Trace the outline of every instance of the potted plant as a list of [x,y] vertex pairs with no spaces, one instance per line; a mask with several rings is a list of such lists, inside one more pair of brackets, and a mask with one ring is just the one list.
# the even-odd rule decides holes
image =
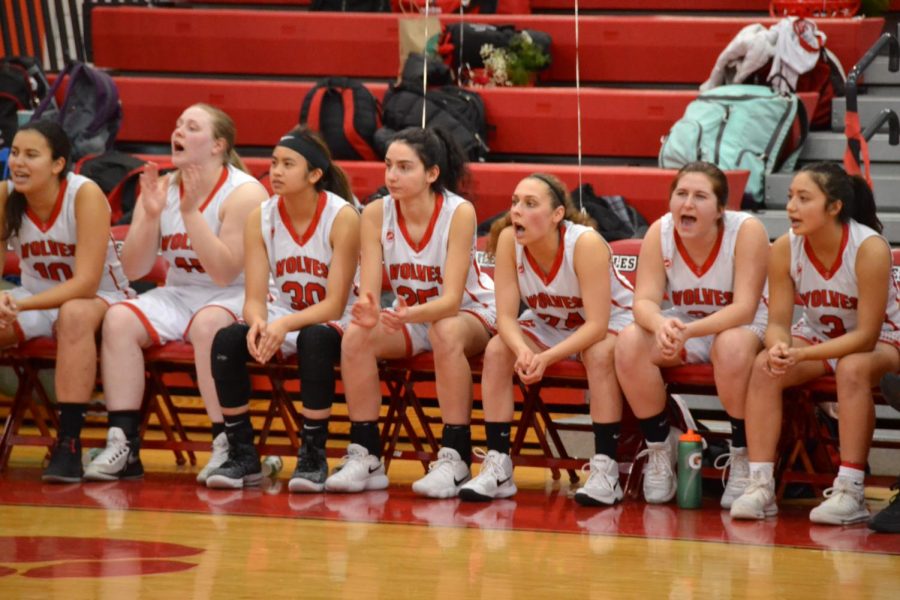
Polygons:
[[504,48],[499,48],[489,44],[484,44],[479,51],[484,63],[486,71],[482,74],[476,74],[472,79],[475,84],[502,86],[522,86],[533,85],[538,71],[550,64],[550,56],[539,46],[535,44],[528,32],[522,31],[512,37],[508,46]]

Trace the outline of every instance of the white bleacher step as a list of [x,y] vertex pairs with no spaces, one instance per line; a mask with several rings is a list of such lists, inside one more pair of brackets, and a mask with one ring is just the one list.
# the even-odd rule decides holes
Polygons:
[[[846,138],[843,133],[831,132],[811,132],[805,143],[800,155],[800,160],[806,162],[827,160],[836,161],[842,161],[846,145]],[[874,162],[891,162],[900,163],[900,145],[894,146],[889,146],[887,133],[877,133],[869,141],[870,160]]]
[[[900,117],[900,91],[890,96],[867,96],[859,95],[858,100],[858,108],[860,121],[863,129],[876,118],[883,109],[888,108],[894,110]],[[835,98],[832,102],[832,131],[839,132],[843,131],[845,127],[846,103],[846,98]],[[881,127],[884,132],[888,130],[886,124]]]
[[[897,192],[900,188],[900,174],[893,172],[881,173],[882,168],[889,171],[897,165],[877,165],[872,165],[874,193],[879,210],[879,214],[883,222],[885,214],[898,213],[896,218],[900,219],[900,196]],[[765,192],[766,206],[771,209],[782,209],[786,206],[788,189],[795,173],[774,173],[766,176]]]

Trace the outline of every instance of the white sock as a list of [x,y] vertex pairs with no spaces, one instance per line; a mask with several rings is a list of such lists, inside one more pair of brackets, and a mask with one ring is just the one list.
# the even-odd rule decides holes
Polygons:
[[839,467],[838,476],[846,479],[852,482],[856,486],[862,487],[864,484],[865,471],[843,465]]
[[749,462],[751,479],[758,473],[763,478],[766,480],[772,479],[774,475],[774,462]]

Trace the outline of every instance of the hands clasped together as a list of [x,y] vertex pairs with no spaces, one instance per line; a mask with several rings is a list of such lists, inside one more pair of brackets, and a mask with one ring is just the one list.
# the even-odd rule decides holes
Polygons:
[[11,326],[17,319],[19,310],[16,302],[12,295],[8,293],[3,293],[0,297],[0,329],[4,329]]

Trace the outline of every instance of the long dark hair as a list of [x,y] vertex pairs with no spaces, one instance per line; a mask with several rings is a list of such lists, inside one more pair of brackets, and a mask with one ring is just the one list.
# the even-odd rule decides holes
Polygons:
[[[66,178],[70,163],[71,143],[67,135],[60,125],[52,121],[46,120],[38,120],[27,124],[19,128],[18,132],[27,131],[34,131],[38,133],[46,140],[51,152],[53,162],[60,158],[65,158],[65,166],[58,175],[58,179],[62,181]],[[8,196],[5,207],[5,221],[2,236],[2,241],[6,242],[13,236],[18,234],[27,206],[27,200],[24,194],[14,189]]]
[[879,233],[883,232],[883,226],[877,216],[877,211],[873,192],[864,178],[858,175],[849,175],[839,164],[831,162],[816,162],[804,166],[799,171],[807,174],[820,189],[826,197],[826,206],[838,201],[842,201],[842,207],[838,215],[839,222],[845,223],[851,218],[873,229]]
[[710,182],[713,192],[716,197],[718,207],[724,210],[727,205],[728,196],[729,192],[727,178],[723,171],[715,164],[704,161],[694,161],[683,166],[677,173],[670,186],[670,197],[674,192],[683,176],[689,173],[699,173],[706,176]]
[[[298,125],[285,135],[301,139],[315,146],[328,159],[328,167],[324,169],[322,177],[316,182],[315,187],[317,191],[327,190],[353,204],[354,198],[349,180],[346,174],[334,161],[327,145],[320,135],[304,125]],[[310,171],[315,168],[308,164]]]
[[452,136],[442,128],[423,128],[411,127],[400,131],[392,137],[388,145],[397,142],[405,143],[411,147],[425,166],[426,170],[436,166],[440,169],[438,177],[431,185],[432,192],[439,193],[444,189],[460,194],[468,176],[467,161],[466,155]]
[[[574,201],[561,180],[553,175],[545,173],[535,173],[525,177],[541,181],[548,189],[551,202],[551,211],[560,206],[565,206],[564,220],[591,227],[597,228],[596,221],[575,207]],[[499,236],[503,229],[511,225],[511,216],[508,210],[505,215],[492,223],[490,233],[490,238],[488,243],[487,252],[491,256],[495,255]]]

